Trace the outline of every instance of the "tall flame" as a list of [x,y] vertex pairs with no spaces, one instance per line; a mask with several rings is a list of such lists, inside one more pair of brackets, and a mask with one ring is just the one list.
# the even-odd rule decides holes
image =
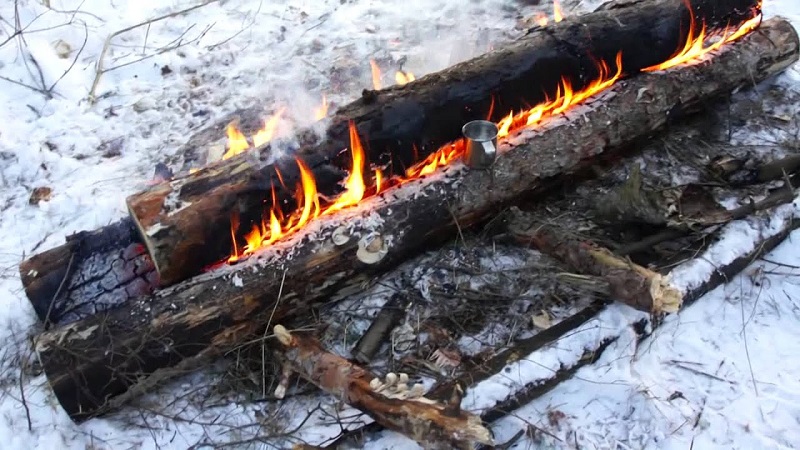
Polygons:
[[326,95],[323,94],[322,101],[321,105],[314,110],[314,114],[315,120],[321,120],[327,117],[328,111],[328,104]]
[[396,71],[395,78],[396,84],[400,85],[404,85],[416,79],[413,73],[401,71]]
[[[301,158],[296,160],[300,173],[300,181],[295,188],[296,208],[288,215],[283,215],[274,186],[271,197],[271,207],[265,211],[260,224],[252,225],[244,235],[243,241],[237,238],[241,222],[237,214],[231,217],[231,237],[234,247],[228,262],[234,262],[298,230],[317,217],[357,205],[366,197],[384,191],[389,188],[432,173],[462,157],[465,151],[464,139],[443,146],[406,170],[403,175],[385,176],[381,169],[375,169],[369,187],[364,179],[368,161],[355,125],[351,120],[349,127],[351,166],[349,174],[344,183],[344,191],[331,201],[324,199],[325,205],[321,203],[312,171]],[[563,113],[575,105],[611,87],[622,75],[622,53],[617,53],[615,60],[615,71],[604,61],[597,62],[597,77],[582,89],[575,90],[570,79],[562,78],[556,88],[555,96],[526,110],[503,117],[498,123],[499,137],[503,138],[515,131],[525,127],[536,126],[548,117]],[[716,34],[721,38],[706,48],[704,42],[707,36],[705,26],[701,26],[698,31],[693,17],[693,25],[683,49],[665,63],[645,70],[653,71],[693,62],[701,56],[752,31],[759,25],[761,18],[760,9],[756,16],[735,29],[730,28]],[[228,126],[229,152],[237,145],[246,149],[247,139],[233,126]],[[380,86],[380,72],[372,59],[370,63],[373,68],[373,82],[376,88]],[[283,177],[276,169],[276,176],[281,185],[286,187]],[[494,110],[494,97],[489,109]]]
[[363,198],[366,188],[363,173],[364,175],[365,155],[354,122],[350,121],[349,130],[352,160],[351,171],[345,183],[345,190],[325,212],[335,211],[357,204]]
[[554,0],[553,8],[554,20],[557,23],[562,21],[564,16],[563,17],[563,12],[559,3],[558,0]]
[[[345,183],[345,189],[332,204],[322,209],[313,172],[301,158],[295,158],[300,174],[300,181],[295,190],[296,209],[286,218],[277,202],[277,195],[273,186],[271,198],[272,206],[259,225],[253,225],[250,231],[243,236],[246,243],[240,250],[236,237],[240,224],[240,217],[235,212],[231,218],[231,230],[234,249],[227,262],[233,263],[263,247],[267,246],[307,225],[314,218],[357,204],[363,199],[366,191],[364,172],[366,157],[354,123],[350,121],[350,144],[352,159],[351,171]],[[377,190],[380,190],[382,174],[378,169],[376,173]],[[276,176],[283,185],[282,175],[276,169]]]
[[382,84],[381,79],[382,77],[380,69],[374,59],[370,59],[369,62],[370,63],[372,80],[374,90],[379,90],[382,88]]
[[[686,5],[690,15],[690,24],[685,45],[669,59],[663,63],[642,69],[643,72],[651,72],[665,70],[673,67],[696,64],[702,61],[705,55],[718,49],[725,44],[736,40],[748,34],[759,26],[763,16],[760,11],[760,7],[757,7],[756,15],[736,28],[728,27],[721,31],[707,35],[707,29],[706,24],[697,22],[692,9],[687,0]],[[718,39],[706,46],[706,41],[713,37]]]

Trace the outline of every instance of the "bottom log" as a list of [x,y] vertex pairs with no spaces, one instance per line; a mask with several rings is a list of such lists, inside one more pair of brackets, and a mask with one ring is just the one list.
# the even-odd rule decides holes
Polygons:
[[19,266],[21,281],[26,294],[38,318],[48,327],[52,324],[62,324],[78,320],[114,307],[130,299],[149,294],[155,289],[158,283],[156,271],[140,240],[131,219],[127,218],[90,232],[83,231],[67,236],[65,244],[43,252],[25,260]]
[[145,384],[150,374],[212,349],[227,349],[262,331],[268,323],[307,315],[313,306],[362,289],[364,283],[461,228],[493,216],[498,209],[546,185],[555,178],[565,178],[592,165],[600,154],[618,152],[666,125],[667,117],[678,118],[700,104],[778,73],[797,60],[800,44],[794,28],[786,21],[777,19],[765,22],[759,29],[701,64],[658,73],[642,74],[619,83],[603,96],[532,128],[520,129],[499,144],[498,157],[490,170],[469,170],[457,161],[434,175],[387,190],[355,207],[310,223],[305,229],[260,253],[259,257],[234,267],[223,268],[116,309],[37,336],[36,349],[50,384],[60,402],[73,419],[81,420],[108,410],[114,398],[136,385]]

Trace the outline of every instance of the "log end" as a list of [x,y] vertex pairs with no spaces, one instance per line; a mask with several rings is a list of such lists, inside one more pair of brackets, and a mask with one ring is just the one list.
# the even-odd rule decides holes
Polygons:
[[672,285],[668,278],[659,274],[652,275],[650,286],[650,295],[652,299],[652,313],[675,313],[679,311],[683,303],[683,293],[678,289]]

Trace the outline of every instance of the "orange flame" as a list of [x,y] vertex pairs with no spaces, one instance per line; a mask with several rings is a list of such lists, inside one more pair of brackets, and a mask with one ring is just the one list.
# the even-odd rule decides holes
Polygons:
[[271,141],[274,135],[281,117],[285,109],[282,107],[272,116],[265,120],[264,127],[252,136],[253,144],[256,148]]
[[327,98],[323,94],[322,103],[319,107],[315,108],[314,112],[315,120],[321,120],[327,117],[328,111],[328,105]]
[[228,149],[222,157],[223,160],[228,159],[245,151],[249,148],[250,145],[246,138],[236,126],[235,124],[231,123],[226,127],[226,133],[228,142],[227,145]]
[[554,0],[553,11],[554,17],[554,21],[557,23],[563,20],[563,12],[559,3],[558,0]]
[[384,178],[382,171],[379,169],[375,169],[375,184],[376,190],[375,194],[381,193],[381,189],[383,184],[383,176]]
[[[317,217],[356,205],[368,195],[374,195],[389,188],[432,173],[462,157],[465,150],[465,144],[463,139],[443,146],[405,171],[403,176],[385,177],[381,169],[374,169],[373,186],[366,186],[364,177],[367,159],[354,123],[350,121],[350,150],[352,161],[350,173],[344,183],[344,191],[331,202],[326,200],[326,205],[321,205],[312,171],[301,159],[297,159],[301,180],[296,187],[296,208],[287,217],[282,213],[274,187],[272,193],[272,208],[265,212],[260,224],[252,227],[244,236],[245,245],[239,247],[237,237],[240,225],[240,219],[236,213],[231,218],[231,236],[234,248],[228,261],[233,262],[298,230]],[[547,118],[565,112],[573,106],[611,87],[622,75],[622,54],[618,53],[615,60],[616,70],[612,71],[604,60],[597,63],[598,76],[581,90],[575,91],[569,79],[563,78],[557,87],[554,97],[516,114],[512,112],[498,122],[499,137],[505,137],[516,130],[537,125]],[[758,26],[761,16],[759,11],[757,16],[736,29],[723,31],[721,42],[730,42],[750,32]],[[699,34],[690,34],[689,44],[679,53],[688,53],[687,49],[697,48],[694,42],[705,36],[704,27]],[[234,133],[235,127],[228,128],[230,142],[246,141],[243,135]],[[283,176],[276,170],[276,177],[285,188]],[[723,45],[714,43],[713,49]],[[494,108],[494,98],[490,110]],[[373,68],[378,67],[371,61]],[[687,60],[673,65],[685,63]]]
[[379,67],[374,59],[370,59],[371,72],[373,87],[374,90],[380,90],[382,87],[381,76],[381,72]]
[[537,24],[542,27],[547,26],[549,21],[546,15],[546,14],[540,12],[536,15],[535,19]]
[[[277,201],[277,195],[273,187],[272,196],[272,206],[267,217],[262,218],[260,226],[253,225],[251,230],[244,237],[246,244],[240,249],[237,243],[236,234],[240,224],[239,214],[234,213],[231,218],[231,230],[234,249],[227,262],[233,263],[263,247],[267,246],[288,235],[302,228],[315,218],[359,203],[363,199],[366,189],[364,178],[365,154],[356,130],[355,124],[351,121],[350,130],[352,165],[351,171],[345,183],[345,191],[331,204],[325,208],[321,207],[313,172],[302,159],[296,158],[301,180],[296,187],[296,210],[285,219]],[[376,185],[380,188],[382,175],[378,169],[376,173]],[[276,169],[276,174],[283,185],[282,177]]]
[[[763,16],[758,8],[754,17],[735,28],[727,27],[723,30],[707,35],[707,28],[705,23],[698,24],[689,3],[685,4],[689,10],[691,23],[684,47],[663,63],[642,69],[643,73],[664,70],[677,66],[683,66],[696,64],[702,61],[704,56],[718,49],[725,44],[736,40],[748,34],[759,26]],[[706,41],[713,37],[718,39],[706,46]]]
[[[226,127],[227,145],[227,150],[223,155],[222,159],[225,160],[244,152],[251,148],[250,143],[244,134],[238,128],[235,123],[231,123]],[[255,133],[252,137],[253,146],[258,147],[267,143],[272,140],[275,136],[278,125],[285,109],[283,106],[273,115],[265,119],[263,128]]]
[[395,78],[396,84],[400,85],[404,85],[416,79],[413,73],[401,71],[396,71]]
[[365,156],[363,148],[361,145],[355,124],[351,121],[349,127],[352,161],[351,171],[345,183],[345,192],[340,195],[337,199],[326,211],[326,213],[339,210],[357,204],[363,197],[366,189],[363,176],[365,161]]

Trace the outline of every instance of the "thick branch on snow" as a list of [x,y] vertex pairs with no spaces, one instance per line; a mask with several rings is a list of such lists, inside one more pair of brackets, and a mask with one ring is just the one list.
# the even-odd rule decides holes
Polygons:
[[432,400],[424,396],[424,390],[421,384],[409,386],[407,374],[388,374],[383,382],[365,369],[329,352],[325,351],[319,341],[311,337],[290,332],[280,325],[274,327],[275,336],[285,348],[281,355],[294,372],[335,397],[371,416],[376,422],[390,429],[401,433],[429,448],[457,448],[472,449],[474,444],[491,444],[492,440],[488,429],[483,426],[479,417],[460,409],[460,398],[451,399],[449,403]]

